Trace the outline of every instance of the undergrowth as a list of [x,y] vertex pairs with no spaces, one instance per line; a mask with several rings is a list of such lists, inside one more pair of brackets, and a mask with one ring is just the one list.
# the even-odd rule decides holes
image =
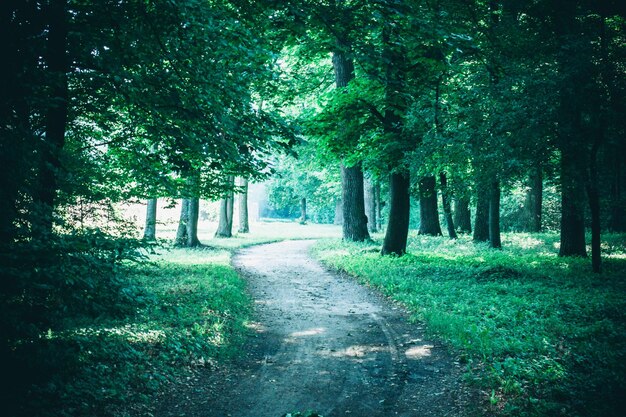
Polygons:
[[557,235],[508,234],[505,238],[503,251],[491,250],[485,246],[473,244],[468,237],[453,241],[444,238],[411,236],[407,255],[400,257],[381,257],[375,249],[375,243],[365,244],[347,243],[336,240],[319,242],[314,249],[317,257],[330,266],[347,272],[406,306],[412,313],[413,320],[425,322],[432,335],[446,341],[466,367],[466,378],[482,392],[486,414],[505,416],[621,417],[625,415],[626,381],[626,252],[624,235],[608,236],[603,243],[605,273],[597,275],[591,273],[589,259],[557,257]]
[[66,317],[61,325],[49,329],[38,337],[22,340],[14,350],[14,356],[19,355],[20,363],[28,363],[32,371],[23,377],[29,383],[28,390],[13,393],[20,396],[10,399],[18,402],[12,405],[11,415],[28,416],[106,416],[147,415],[150,405],[169,383],[183,381],[198,367],[212,366],[215,362],[234,355],[241,344],[250,307],[243,282],[230,265],[230,252],[222,249],[173,249],[142,263],[124,263],[116,267],[117,280],[122,282],[120,292],[131,291],[124,314],[91,316],[75,315]]

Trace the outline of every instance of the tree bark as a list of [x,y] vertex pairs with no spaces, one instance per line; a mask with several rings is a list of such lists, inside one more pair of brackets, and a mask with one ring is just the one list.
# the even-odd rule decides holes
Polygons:
[[459,233],[466,234],[472,234],[471,219],[471,214],[469,206],[470,202],[469,198],[463,197],[459,197],[454,200],[454,216],[453,220],[456,227]]
[[473,242],[485,242],[489,240],[489,197],[486,189],[479,187],[477,191],[477,205],[475,215],[473,238]]
[[436,182],[435,176],[430,175],[420,178],[419,183],[420,218],[420,224],[418,234],[422,235],[441,236],[442,234],[438,213],[437,201]]
[[[341,167],[343,214],[343,238],[347,240],[356,241],[362,241],[370,239],[367,227],[367,216],[365,215],[363,181],[363,174],[360,162],[348,168],[342,162]],[[336,88],[343,89],[347,87],[350,81],[354,79],[354,67],[352,59],[347,55],[350,48],[345,38],[336,38],[336,49],[333,51],[332,60],[335,77]]]
[[248,204],[248,180],[242,177],[240,180],[241,191],[238,195],[239,207],[239,226],[238,233],[249,233],[249,227]]
[[50,82],[50,96],[46,120],[45,137],[41,151],[41,161],[38,176],[38,190],[36,202],[38,206],[38,220],[32,224],[35,234],[39,237],[44,237],[52,234],[53,214],[58,186],[58,180],[61,168],[60,154],[65,144],[65,134],[68,115],[68,85],[67,74],[69,70],[66,48],[68,30],[67,19],[66,0],[51,0],[46,15],[49,19],[46,60]]
[[[228,238],[232,237],[233,209],[233,192],[229,190],[220,201],[220,208],[218,228],[215,233],[215,237],[220,238]],[[227,177],[228,187],[232,190],[232,186],[234,186],[234,177],[232,176]]]
[[143,239],[149,241],[156,241],[156,232],[157,210],[157,204],[158,200],[155,198],[147,199],[146,219]]
[[364,192],[365,204],[365,210],[367,218],[368,229],[370,233],[374,233],[378,231],[377,222],[376,190],[375,184],[370,180],[365,180]]
[[198,238],[198,231],[199,209],[199,200],[198,196],[193,198],[189,199],[188,211],[187,234],[187,247],[193,247],[202,246]]
[[562,147],[561,152],[561,201],[562,205],[560,245],[559,256],[587,256],[585,238],[584,210],[582,201],[584,193],[583,181],[581,177],[580,151],[576,149],[572,149],[568,147]]
[[383,231],[382,210],[383,202],[382,204],[381,197],[381,189],[380,184],[378,181],[375,185],[374,189],[375,193],[375,207],[377,226],[378,231]]
[[457,235],[456,233],[455,226],[452,215],[452,211],[448,187],[447,186],[447,178],[446,173],[442,171],[440,174],[440,179],[442,198],[442,205],[448,233],[450,239],[457,239]]
[[181,210],[178,227],[176,235],[175,244],[178,246],[185,246],[187,243],[187,225],[189,218],[189,206],[190,200],[186,198],[181,200]]
[[365,213],[364,192],[363,175],[360,164],[352,167],[346,167],[342,165],[342,188],[343,214],[343,238],[347,240],[356,241],[362,241],[369,240],[370,238],[367,226],[367,217]]
[[501,242],[500,223],[500,202],[501,194],[499,182],[496,180],[492,182],[491,186],[489,202],[489,242],[491,248],[500,249],[502,246]]
[[307,199],[303,196],[300,200],[300,213],[299,223],[303,225],[306,224],[308,218],[307,215]]
[[530,232],[539,233],[542,229],[542,214],[543,192],[543,171],[541,166],[536,166],[531,169],[529,177],[528,188],[525,204],[525,208],[527,220],[527,225],[526,230]]
[[391,254],[400,256],[406,253],[410,213],[410,178],[408,173],[392,173],[390,176],[390,207],[388,224],[381,252],[383,256]]

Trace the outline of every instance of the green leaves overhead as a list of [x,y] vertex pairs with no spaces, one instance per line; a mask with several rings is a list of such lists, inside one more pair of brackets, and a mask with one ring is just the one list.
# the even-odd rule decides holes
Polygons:
[[75,99],[75,117],[70,128],[72,138],[86,148],[92,148],[91,157],[100,157],[110,168],[133,179],[137,185],[131,193],[138,195],[161,193],[175,194],[180,182],[175,179],[192,171],[201,171],[203,196],[220,194],[213,189],[220,176],[232,173],[250,176],[265,172],[267,154],[288,146],[294,135],[274,109],[263,109],[255,93],[274,78],[275,55],[270,44],[257,31],[266,24],[243,12],[235,2],[188,1],[184,2],[153,1],[148,2],[77,2],[71,5],[75,31],[72,38],[73,72],[70,80]]

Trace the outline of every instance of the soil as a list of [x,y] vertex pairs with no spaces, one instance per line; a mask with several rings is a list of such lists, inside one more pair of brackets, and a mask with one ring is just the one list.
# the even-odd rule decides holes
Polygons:
[[234,265],[247,281],[250,294],[255,304],[255,321],[243,355],[232,363],[200,373],[193,386],[163,402],[157,416],[231,417],[279,417],[289,412],[313,410],[326,417],[349,416],[396,416],[443,417],[466,416],[470,414],[471,394],[461,382],[461,370],[443,346],[424,338],[423,329],[419,324],[410,323],[405,311],[352,279],[327,269],[311,258],[308,253],[313,241],[286,241],[241,250],[234,258]]

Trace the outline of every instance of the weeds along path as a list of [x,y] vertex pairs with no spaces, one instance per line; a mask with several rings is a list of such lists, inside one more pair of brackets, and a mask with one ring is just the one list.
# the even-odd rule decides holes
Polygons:
[[234,364],[201,377],[194,392],[181,399],[179,404],[171,404],[163,415],[178,415],[214,417],[278,417],[288,412],[314,410],[326,417],[343,416],[466,416],[467,392],[460,382],[460,372],[442,348],[424,339],[420,327],[407,322],[404,312],[350,279],[329,271],[309,256],[310,241],[286,241],[241,250],[234,259],[235,266],[248,282],[249,292],[255,303],[255,323],[244,356]]

